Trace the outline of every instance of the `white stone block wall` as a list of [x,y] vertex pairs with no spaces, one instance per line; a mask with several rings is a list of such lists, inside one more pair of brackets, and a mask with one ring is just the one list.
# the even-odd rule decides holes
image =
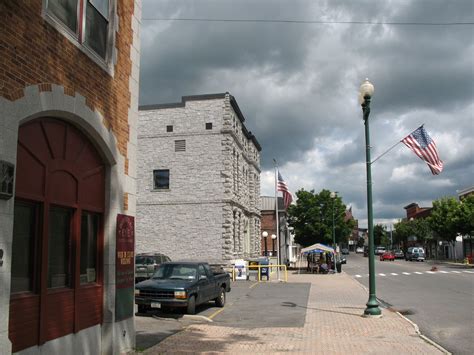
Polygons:
[[[245,136],[243,124],[231,104],[231,95],[223,94],[204,97],[183,98],[183,103],[146,108],[140,112],[138,135],[138,195],[137,218],[137,252],[151,251],[162,252],[174,259],[196,259],[227,263],[234,259],[259,255],[260,215],[258,201],[260,190],[259,152],[252,140]],[[157,169],[170,169],[170,185],[168,190],[153,190],[153,171]],[[186,140],[186,152],[175,152],[175,140]],[[212,123],[212,130],[206,130],[205,123]],[[167,132],[166,126],[173,125],[173,132]],[[238,211],[238,221],[234,221],[234,211]]]

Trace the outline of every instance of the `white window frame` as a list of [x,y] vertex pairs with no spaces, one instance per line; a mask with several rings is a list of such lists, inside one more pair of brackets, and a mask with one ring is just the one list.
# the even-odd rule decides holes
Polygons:
[[[111,76],[114,77],[114,65],[116,60],[115,45],[115,35],[117,23],[116,15],[117,13],[117,0],[109,0],[109,18],[106,48],[106,55],[104,59],[85,43],[85,27],[87,4],[88,0],[78,0],[77,19],[78,25],[78,29],[77,33],[74,32],[48,10],[48,4],[49,0],[42,0],[43,4],[42,9],[42,18],[67,38],[79,49],[84,53],[94,62]],[[82,18],[80,15],[80,11],[82,8]]]

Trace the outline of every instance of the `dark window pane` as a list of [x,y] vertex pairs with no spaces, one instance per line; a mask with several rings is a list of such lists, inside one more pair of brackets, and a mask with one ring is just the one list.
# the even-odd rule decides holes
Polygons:
[[108,26],[108,21],[89,3],[87,3],[86,15],[85,38],[85,43],[100,56],[105,59],[106,57],[107,42]]
[[28,291],[33,291],[34,269],[34,253],[35,233],[36,215],[35,206],[31,205],[26,205],[19,203],[15,203],[14,214],[13,242],[12,247],[11,283],[11,293],[23,292]]
[[70,228],[71,212],[67,209],[56,207],[52,207],[50,210],[49,223],[48,256],[48,288],[67,287],[70,285],[71,278],[70,263]]
[[153,171],[154,177],[154,189],[169,189],[169,170],[155,170]]
[[171,125],[167,125],[166,128],[167,132],[173,132],[173,126]]
[[89,0],[89,1],[100,13],[105,19],[108,19],[109,17],[109,0]]
[[77,14],[78,0],[48,0],[48,12],[52,14],[74,32],[77,32]]
[[96,282],[97,280],[97,245],[99,226],[99,216],[91,213],[83,213],[81,220],[81,235],[80,278],[80,283],[82,284]]
[[206,123],[205,126],[206,130],[212,130],[212,122],[210,123]]

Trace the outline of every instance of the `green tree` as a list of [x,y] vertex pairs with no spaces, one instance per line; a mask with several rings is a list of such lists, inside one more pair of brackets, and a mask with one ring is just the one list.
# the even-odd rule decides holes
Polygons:
[[458,229],[459,223],[459,213],[460,203],[454,197],[446,197],[433,201],[433,207],[430,215],[427,219],[430,227],[433,232],[435,232],[436,236],[445,240],[454,241],[456,236],[459,231]]
[[374,237],[374,244],[375,246],[379,246],[382,245],[383,239],[385,235],[385,231],[386,233],[384,226],[380,224],[376,224],[374,227],[373,233]]
[[460,202],[455,218],[455,222],[457,230],[460,234],[474,236],[474,195],[469,195]]
[[332,235],[333,231],[333,219],[334,217],[335,234],[337,243],[346,242],[354,224],[352,220],[346,221],[344,220],[346,208],[340,196],[336,196],[334,199],[330,197],[330,191],[324,189],[319,193],[315,193],[314,190],[308,191],[301,189],[296,192],[297,201],[295,205],[291,205],[288,210],[288,220],[290,226],[294,228],[295,234],[295,241],[304,247],[317,243],[332,244],[333,239]]

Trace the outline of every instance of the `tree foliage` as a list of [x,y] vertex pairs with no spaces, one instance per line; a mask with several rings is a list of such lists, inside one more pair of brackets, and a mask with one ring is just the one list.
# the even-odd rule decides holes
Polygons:
[[332,244],[333,238],[333,217],[334,220],[336,243],[345,243],[354,225],[354,220],[344,221],[346,208],[340,196],[336,196],[334,199],[330,197],[330,191],[324,189],[319,193],[315,193],[314,190],[308,191],[301,189],[296,192],[297,200],[295,205],[291,205],[288,210],[289,220],[289,225],[293,227],[295,231],[295,241],[304,247],[317,243]]
[[441,199],[434,201],[430,216],[427,218],[431,229],[436,235],[438,237],[445,240],[453,241],[459,231],[458,228],[459,201],[452,197],[446,197]]

